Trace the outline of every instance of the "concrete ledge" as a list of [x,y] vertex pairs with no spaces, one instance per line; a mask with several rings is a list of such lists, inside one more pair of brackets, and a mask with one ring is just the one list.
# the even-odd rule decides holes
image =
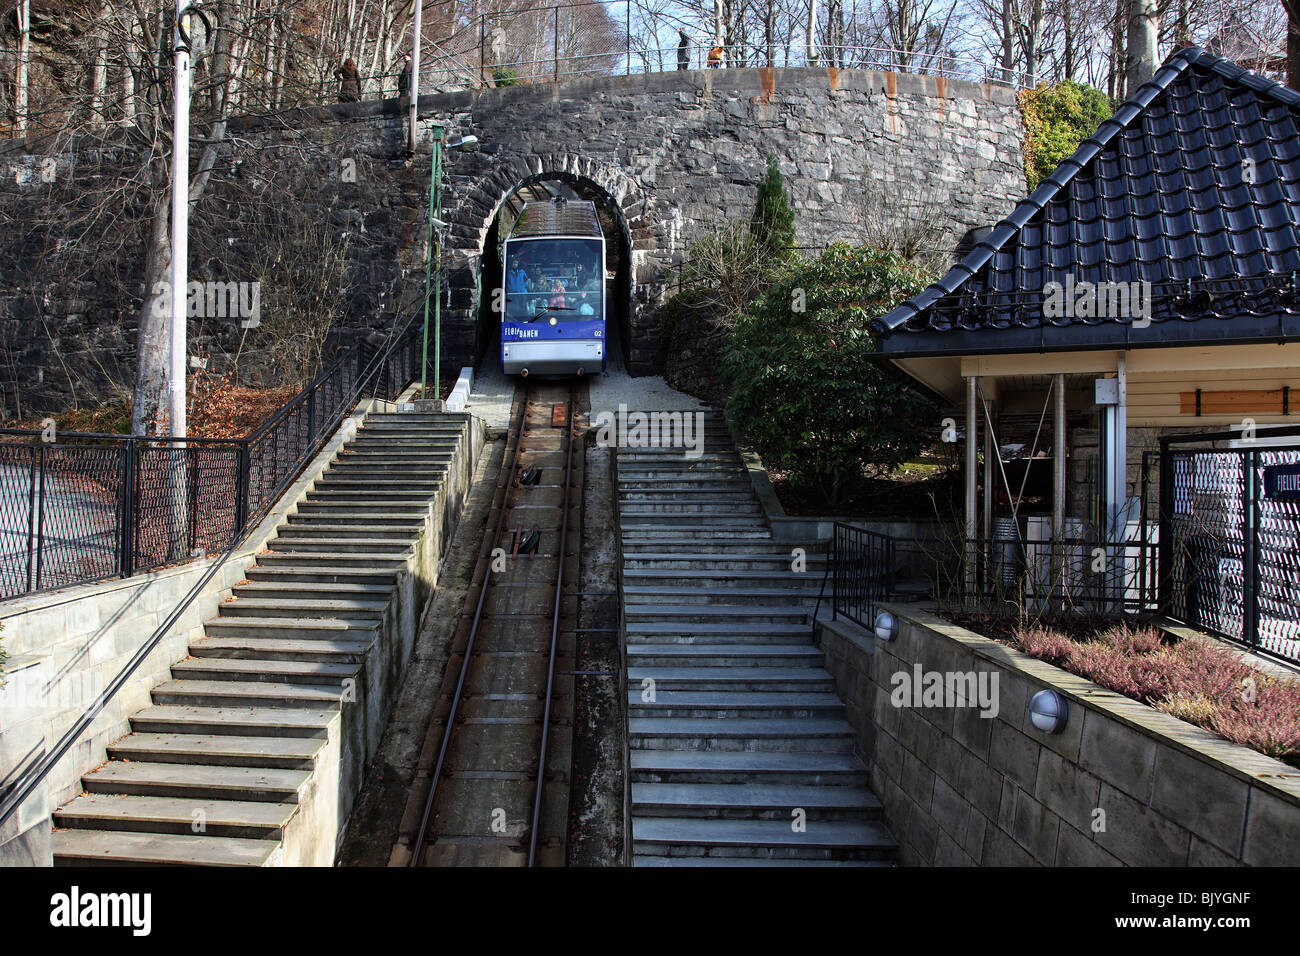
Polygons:
[[473,371],[472,367],[464,367],[461,372],[446,402],[446,411],[457,413],[464,411],[472,391]]
[[[886,604],[900,619],[899,637],[887,643],[846,622],[819,621],[819,637],[839,694],[843,697],[891,830],[899,838],[905,863],[916,865],[1281,865],[1300,863],[1300,771],[944,620],[916,606]],[[982,717],[974,703],[958,699],[941,705],[901,706],[900,687],[911,683],[917,668],[923,673],[997,675],[996,712]],[[1069,701],[1070,715],[1063,732],[1050,736],[1035,729],[1025,716],[1029,697],[1043,689],[1055,689]]]

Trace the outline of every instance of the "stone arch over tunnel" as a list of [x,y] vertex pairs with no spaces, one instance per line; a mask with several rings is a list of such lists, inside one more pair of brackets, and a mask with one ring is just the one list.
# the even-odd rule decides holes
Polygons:
[[576,154],[550,154],[509,158],[493,157],[490,170],[453,184],[455,199],[448,218],[452,228],[446,247],[448,280],[446,326],[456,329],[463,344],[461,364],[470,364],[483,355],[490,343],[483,339],[489,334],[480,320],[479,301],[492,292],[483,287],[485,261],[496,254],[487,247],[495,239],[495,224],[505,202],[522,188],[549,181],[563,182],[585,197],[593,199],[613,217],[621,237],[620,272],[612,300],[611,321],[619,320],[624,363],[632,374],[647,374],[655,369],[654,289],[658,287],[659,266],[655,254],[659,247],[651,202],[636,181],[619,167]]

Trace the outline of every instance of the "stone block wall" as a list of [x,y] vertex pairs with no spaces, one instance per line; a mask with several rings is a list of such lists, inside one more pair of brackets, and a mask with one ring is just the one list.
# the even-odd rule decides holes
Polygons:
[[[876,792],[906,865],[1182,866],[1187,865],[1294,865],[1300,862],[1300,774],[1290,767],[912,607],[889,606],[901,618],[898,638],[886,643],[845,622],[823,622],[820,640]],[[891,700],[897,673],[912,678],[918,665],[923,672],[997,674],[996,715],[986,717],[957,697],[954,706],[895,706]],[[1050,736],[1031,726],[1026,711],[1029,698],[1046,688],[1066,696],[1070,710],[1064,731]]]

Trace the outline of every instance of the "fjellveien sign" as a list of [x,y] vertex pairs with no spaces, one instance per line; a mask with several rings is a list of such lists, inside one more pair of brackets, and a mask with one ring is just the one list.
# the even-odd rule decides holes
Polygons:
[[1268,465],[1263,468],[1264,488],[1264,497],[1268,499],[1295,500],[1300,500],[1300,463]]

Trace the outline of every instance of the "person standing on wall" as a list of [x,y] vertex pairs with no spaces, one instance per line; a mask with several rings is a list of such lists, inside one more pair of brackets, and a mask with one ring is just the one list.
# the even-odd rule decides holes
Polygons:
[[336,69],[335,74],[340,81],[339,101],[343,103],[361,101],[361,85],[357,63],[351,58],[347,58],[340,69]]
[[684,71],[689,69],[690,49],[690,39],[684,28],[679,28],[679,33],[680,39],[677,50],[677,67],[679,71]]
[[398,97],[405,97],[409,95],[411,80],[411,58],[410,54],[403,54],[401,59],[402,67],[398,77]]

